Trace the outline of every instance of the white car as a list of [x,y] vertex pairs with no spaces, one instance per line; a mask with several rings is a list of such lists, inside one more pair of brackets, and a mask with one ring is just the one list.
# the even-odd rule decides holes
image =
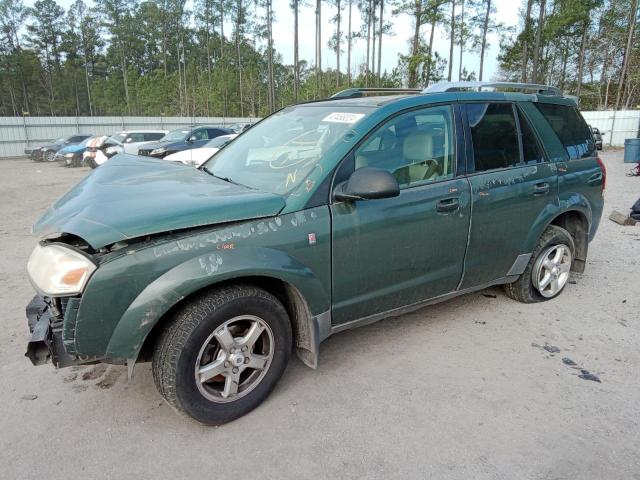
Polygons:
[[205,144],[202,148],[190,149],[177,152],[164,157],[165,160],[184,163],[184,164],[198,167],[239,135],[240,134],[229,134],[216,137]]
[[157,141],[164,137],[169,132],[165,130],[126,130],[115,133],[106,140],[105,144],[107,145],[105,151],[106,157],[109,158],[118,153],[123,153],[137,155],[139,147],[147,143]]

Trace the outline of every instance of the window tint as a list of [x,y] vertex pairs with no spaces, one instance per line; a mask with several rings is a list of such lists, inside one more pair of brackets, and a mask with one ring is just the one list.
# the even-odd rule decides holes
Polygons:
[[537,107],[548,122],[564,146],[568,154],[570,159],[574,159],[595,156],[596,149],[592,137],[591,133],[586,123],[574,107],[562,105],[548,104],[537,103]]
[[126,141],[128,143],[140,142],[144,141],[144,137],[143,133],[130,133]]
[[384,168],[395,176],[401,187],[405,187],[441,179],[453,177],[455,152],[453,134],[452,106],[439,106],[413,111],[396,117],[378,129],[355,153],[355,168],[370,167]]
[[520,156],[517,129],[512,105],[507,103],[491,103],[485,104],[466,104],[467,115],[471,131],[475,165],[475,171],[483,171],[514,166],[520,163]]
[[163,133],[145,133],[143,134],[144,138],[144,141],[152,141],[161,139],[164,135]]
[[74,136],[70,138],[69,137],[68,143],[78,143],[84,140],[89,137],[82,135],[84,136]]
[[206,129],[201,129],[193,131],[191,136],[195,137],[195,140],[204,140],[209,139],[208,133]]
[[531,164],[540,163],[544,162],[544,156],[535,134],[529,122],[520,110],[518,110],[518,117],[520,125],[520,129],[522,138],[523,151],[524,163]]

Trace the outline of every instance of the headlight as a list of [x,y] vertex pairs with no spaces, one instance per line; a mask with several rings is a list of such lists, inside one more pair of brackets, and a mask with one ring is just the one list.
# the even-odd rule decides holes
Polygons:
[[165,153],[167,151],[166,148],[162,147],[155,149],[151,151],[151,155],[157,155]]
[[27,268],[30,279],[36,289],[46,296],[72,295],[81,293],[90,277],[97,267],[87,257],[76,251],[60,245],[37,245],[28,261]]
[[66,158],[73,158],[74,154],[72,153],[67,153],[63,156]]

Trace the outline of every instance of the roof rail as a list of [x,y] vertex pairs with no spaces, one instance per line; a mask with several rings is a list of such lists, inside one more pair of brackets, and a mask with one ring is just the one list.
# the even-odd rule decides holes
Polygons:
[[350,88],[338,92],[331,96],[330,99],[359,98],[369,94],[377,94],[381,93],[394,94],[418,94],[422,93],[422,89],[406,88]]
[[434,84],[424,89],[421,93],[433,93],[450,92],[470,90],[479,91],[486,89],[502,89],[517,90],[535,93],[543,95],[558,96],[563,96],[562,92],[559,88],[540,84],[505,82],[490,82],[470,81],[468,82],[442,82]]

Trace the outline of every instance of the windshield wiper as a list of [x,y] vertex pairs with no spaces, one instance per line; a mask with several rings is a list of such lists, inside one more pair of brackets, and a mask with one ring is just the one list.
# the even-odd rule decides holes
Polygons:
[[252,188],[245,185],[244,185],[233,180],[228,177],[220,176],[215,174],[210,170],[207,168],[203,166],[202,169],[203,170],[209,174],[214,177],[222,180],[235,185],[242,186],[248,188]]

